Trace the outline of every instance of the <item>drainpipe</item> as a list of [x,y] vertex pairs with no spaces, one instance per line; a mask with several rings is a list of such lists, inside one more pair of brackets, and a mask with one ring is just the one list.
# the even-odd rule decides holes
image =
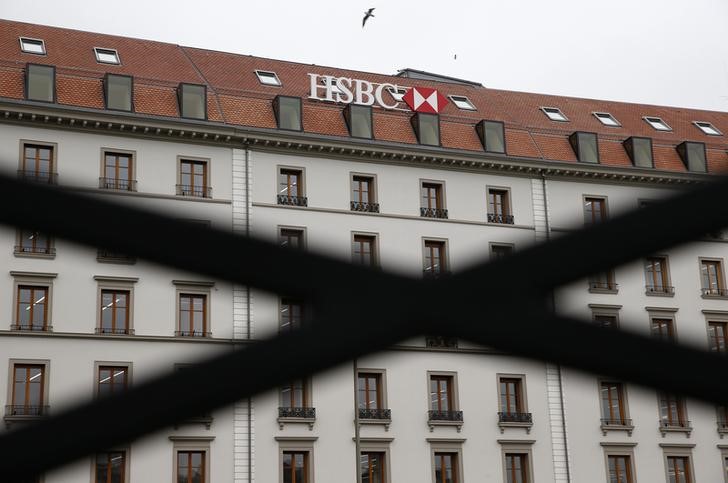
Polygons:
[[357,483],[362,483],[362,476],[360,470],[361,447],[360,436],[359,404],[358,395],[358,369],[357,360],[354,358],[353,363],[354,389],[354,411],[355,415],[354,419],[355,429],[355,451],[356,479]]
[[[245,149],[245,190],[246,214],[245,234],[249,237],[250,229],[250,192],[249,169],[250,150],[246,144]],[[248,442],[248,483],[253,483],[252,438],[252,398],[248,397],[247,402],[248,434],[247,436]],[[249,285],[246,289],[246,301],[247,313],[246,317],[247,329],[247,340],[250,341],[251,337],[251,323],[252,319],[250,302],[251,302],[250,289]]]

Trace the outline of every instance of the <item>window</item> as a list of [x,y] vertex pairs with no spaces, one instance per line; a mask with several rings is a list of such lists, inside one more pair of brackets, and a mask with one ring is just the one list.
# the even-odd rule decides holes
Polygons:
[[206,86],[202,85],[181,83],[178,88],[178,99],[181,117],[185,118],[207,120],[207,109]]
[[609,113],[601,112],[594,112],[593,115],[604,125],[612,127],[618,127],[622,125]]
[[669,274],[667,261],[667,257],[648,257],[645,261],[646,295],[673,295],[674,289],[669,283]]
[[351,197],[350,208],[352,211],[375,212],[379,213],[379,205],[376,201],[375,186],[375,177],[367,175],[352,175],[351,182]]
[[673,319],[664,318],[651,318],[651,336],[664,342],[675,342],[674,323]]
[[491,243],[491,259],[495,260],[499,259],[504,258],[512,254],[514,249],[513,245],[505,244],[501,244]]
[[685,402],[683,398],[674,394],[661,392],[659,395],[659,404],[660,422],[661,430],[668,429],[685,429],[689,428],[690,424],[686,416]]
[[124,483],[126,480],[126,452],[122,451],[113,451],[111,452],[97,453],[95,460],[95,483]]
[[722,264],[720,260],[701,260],[701,274],[702,292],[704,297],[716,297],[714,296],[722,297],[728,295],[724,287],[724,277],[722,269]]
[[703,121],[693,121],[694,125],[700,129],[704,133],[708,135],[717,136],[721,136],[723,133],[715,127],[712,123]]
[[505,460],[506,482],[509,483],[530,483],[528,465],[528,454],[518,453],[505,453]]
[[408,89],[403,87],[395,87],[391,86],[386,88],[386,89],[390,94],[395,101],[399,102],[403,102],[403,98],[406,93],[407,93]]
[[52,239],[50,236],[36,230],[18,229],[17,234],[17,244],[14,251],[16,255],[55,255],[55,249],[52,245]]
[[177,483],[205,483],[206,479],[206,451],[177,451]]
[[435,483],[459,483],[459,476],[458,453],[453,453],[437,452],[434,454],[435,470]]
[[525,394],[525,381],[524,376],[503,375],[498,377],[499,411],[499,425],[503,433],[503,427],[510,426],[517,426],[529,428],[532,424],[532,416],[527,410]]
[[208,177],[208,162],[204,160],[179,159],[179,183],[177,186],[177,195],[205,198],[212,198]]
[[584,222],[585,226],[588,226],[606,221],[607,215],[607,207],[605,198],[597,197],[584,197]]
[[619,287],[615,281],[614,271],[610,270],[609,271],[601,272],[594,274],[589,277],[589,288],[590,292],[599,293],[617,293]]
[[279,190],[277,196],[277,203],[282,205],[301,206],[307,206],[307,198],[304,194],[303,174],[303,170],[294,168],[279,168],[278,181]]
[[279,245],[284,248],[291,248],[304,249],[304,230],[300,229],[288,228],[284,228],[280,227],[279,230]]
[[280,319],[279,332],[285,332],[298,329],[302,326],[304,320],[304,305],[301,300],[288,298],[281,298],[280,307]]
[[504,130],[504,123],[500,121],[495,121],[483,120],[476,125],[476,130],[479,136],[485,151],[491,153],[495,153],[506,154],[506,148]]
[[721,321],[719,322],[708,322],[709,347],[711,352],[725,353],[728,352],[728,322]]
[[608,479],[609,483],[633,483],[632,473],[633,475],[630,455],[607,455],[608,473]]
[[595,325],[603,328],[610,329],[617,329],[619,325],[618,324],[618,319],[616,315],[593,314],[593,321]]
[[706,152],[704,143],[693,142],[685,141],[676,147],[676,149],[688,171],[693,172],[707,172]]
[[430,404],[429,419],[443,421],[462,421],[462,412],[456,410],[456,399],[454,391],[454,375],[446,374],[429,374],[430,396]]
[[661,131],[670,131],[673,129],[664,121],[658,117],[643,117],[644,120],[652,127],[656,130]]
[[282,463],[283,483],[309,483],[309,451],[284,451],[282,455]]
[[445,241],[425,240],[424,245],[424,264],[423,271],[425,277],[435,277],[435,278],[448,273],[445,249]]
[[439,218],[448,218],[447,210],[444,207],[444,184],[439,182],[421,181],[420,193],[421,193],[420,202],[420,216],[424,217]]
[[559,108],[551,107],[541,107],[542,112],[552,121],[567,122],[569,119],[563,114]]
[[300,131],[302,130],[302,103],[300,97],[294,97],[282,96],[278,95],[273,102],[274,112],[276,119],[278,128],[282,129]]
[[119,56],[117,50],[113,49],[95,47],[94,51],[97,62],[107,64],[112,64],[116,65],[120,64]]
[[511,212],[509,193],[508,189],[492,189],[488,189],[488,223],[510,224],[514,224],[514,218]]
[[420,113],[416,113],[411,119],[412,124],[419,143],[423,145],[440,146],[440,137],[439,116],[436,114]]
[[669,483],[693,483],[689,457],[685,456],[667,456],[668,478]]
[[601,406],[601,423],[603,428],[607,426],[631,426],[631,422],[627,418],[624,388],[623,384],[619,382],[609,381],[602,381],[600,384]]
[[109,290],[101,290],[101,300],[99,333],[104,334],[131,334],[130,321],[130,304],[131,294],[129,290],[107,289]]
[[578,160],[581,162],[599,164],[599,157],[598,142],[596,133],[584,132],[578,132],[578,131],[569,136],[569,140]]
[[622,143],[630,159],[635,167],[652,168],[654,167],[652,147],[652,142],[651,138],[637,137],[634,136],[627,139]]
[[125,111],[133,111],[133,78],[130,76],[111,74],[106,74],[104,86],[105,88],[105,103],[107,109]]
[[302,408],[307,407],[307,402],[306,385],[304,379],[299,379],[281,387],[280,392],[280,399],[281,407],[286,408]]
[[45,40],[25,37],[20,37],[20,41],[21,51],[25,53],[29,53],[41,55],[45,55],[46,51],[44,41]]
[[[310,385],[307,379],[298,379],[284,385],[280,388],[280,401],[278,422],[282,430],[283,422],[305,422],[312,426],[316,416],[315,410],[312,406],[310,399]],[[288,421],[292,419],[300,421]]]
[[373,139],[373,125],[372,110],[371,106],[367,106],[354,104],[348,104],[344,111],[344,113],[350,135],[354,137],[369,139]]
[[360,458],[360,465],[361,483],[387,483],[385,462],[386,460],[386,453],[382,452],[362,452]]
[[725,405],[717,407],[717,417],[718,433],[728,433],[728,406]]
[[45,379],[47,369],[45,364],[13,364],[13,381],[11,399],[11,405],[8,409],[7,416],[41,416],[46,414],[47,410],[46,404],[47,382]]
[[48,296],[49,288],[45,286],[19,285],[17,291],[16,323],[12,329],[19,330],[46,331],[50,330],[48,323]]
[[27,64],[26,68],[25,91],[27,100],[49,102],[56,102],[55,76],[55,68],[52,66],[32,64]]
[[131,153],[103,152],[104,161],[102,177],[100,179],[99,187],[102,189],[113,189],[127,191],[136,191],[136,182],[133,178],[133,158]]
[[280,80],[275,72],[256,70],[255,73],[260,83],[265,85],[272,86],[281,86],[282,84]]
[[98,367],[97,390],[98,397],[103,397],[117,395],[127,390],[129,382],[129,366],[111,366],[101,365]]
[[176,335],[183,336],[206,337],[211,335],[208,329],[207,318],[207,294],[179,293],[179,329]]
[[472,102],[470,101],[468,97],[465,96],[453,95],[448,96],[453,103],[456,107],[462,110],[476,110],[476,108]]
[[19,176],[23,179],[36,182],[47,183],[55,183],[57,176],[54,172],[55,164],[54,146],[27,143],[23,143],[22,156],[19,172]]
[[382,373],[359,373],[358,375],[358,404],[360,416],[370,418],[370,413],[375,413],[383,408],[382,393]]
[[371,235],[353,234],[352,251],[352,258],[354,263],[356,263],[367,266],[374,267],[378,265],[378,260],[376,242],[376,236]]

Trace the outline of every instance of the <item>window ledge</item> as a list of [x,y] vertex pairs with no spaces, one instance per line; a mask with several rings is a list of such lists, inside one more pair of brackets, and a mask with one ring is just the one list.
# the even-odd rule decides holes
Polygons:
[[277,420],[280,430],[283,430],[285,424],[295,424],[297,423],[308,424],[309,430],[313,430],[313,427],[316,420],[315,418],[307,418],[285,417],[278,417]]
[[674,297],[674,292],[661,292],[651,291],[647,291],[646,290],[645,295],[649,296],[660,297]]
[[728,295],[718,295],[702,294],[701,297],[703,299],[709,299],[724,300],[728,300]]
[[659,429],[663,438],[665,437],[667,433],[685,433],[687,438],[689,438],[693,429],[691,426],[661,426]]
[[187,425],[200,424],[204,425],[207,430],[210,430],[214,417],[207,415],[209,416],[201,416],[188,418],[175,424],[174,427],[176,429],[182,425]]
[[51,253],[33,252],[19,251],[14,251],[14,256],[18,258],[23,258],[46,259],[56,259],[55,249]]
[[607,435],[608,431],[626,431],[628,436],[632,436],[632,433],[634,429],[634,425],[630,425],[626,424],[622,425],[614,424],[601,424],[600,427],[604,437]]
[[531,428],[533,427],[533,423],[523,422],[499,422],[498,425],[500,429],[500,433],[503,434],[506,428],[525,428],[527,434],[530,434]]
[[391,419],[384,419],[364,418],[359,418],[359,425],[383,425],[385,430],[388,431],[392,421]]
[[718,426],[717,431],[721,439],[723,439],[726,434],[728,434],[728,425],[725,424],[727,423],[718,423]]
[[589,293],[604,294],[618,294],[618,289],[605,289],[589,287]]
[[13,324],[10,326],[10,330],[15,332],[32,333],[53,333],[53,325],[48,325],[40,329],[29,328],[29,326],[22,326],[17,324]]
[[100,263],[119,264],[128,265],[132,265],[136,263],[136,257],[117,257],[101,256],[97,256],[96,260]]
[[434,426],[455,426],[458,433],[462,431],[461,430],[463,425],[463,421],[456,421],[434,420],[428,420],[428,424],[430,432],[434,432]]

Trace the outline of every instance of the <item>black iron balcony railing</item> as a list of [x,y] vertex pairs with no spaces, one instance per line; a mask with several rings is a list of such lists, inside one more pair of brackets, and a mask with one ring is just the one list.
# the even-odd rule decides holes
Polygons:
[[100,327],[95,328],[95,333],[98,334],[129,335],[134,335],[134,329],[128,328],[120,328]]
[[606,426],[624,426],[629,427],[633,426],[631,419],[627,418],[601,418],[601,425]]
[[514,215],[496,214],[488,213],[487,218],[489,223],[508,224],[514,224]]
[[665,429],[691,429],[691,422],[688,420],[680,420],[676,421],[676,420],[671,421],[663,419],[660,422],[660,428]]
[[721,297],[728,297],[728,289],[718,288],[703,288],[701,289],[703,297],[704,296]]
[[721,432],[728,432],[728,420],[718,420],[717,423],[718,431]]
[[359,408],[359,418],[362,419],[385,420],[391,420],[391,409],[373,409]]
[[55,255],[56,251],[54,247],[40,246],[33,247],[33,246],[16,245],[14,248],[14,254],[32,254],[51,255]]
[[28,324],[11,324],[11,330],[22,331],[50,332],[52,331],[52,325]]
[[426,336],[426,347],[433,348],[458,348],[458,339],[455,337],[433,336]]
[[196,197],[203,198],[212,198],[212,188],[203,186],[190,185],[176,184],[176,191],[177,195],[182,196]]
[[23,180],[27,181],[40,183],[47,184],[57,184],[58,173],[45,172],[32,170],[18,170],[18,177]]
[[532,414],[527,412],[498,412],[499,422],[502,423],[515,423],[532,424]]
[[446,209],[420,207],[420,216],[423,217],[435,218],[448,219],[448,210]]
[[296,196],[282,195],[278,194],[277,197],[277,204],[281,205],[300,206],[307,206],[307,197],[303,196]]
[[99,189],[109,189],[126,191],[130,191],[134,192],[137,191],[136,185],[138,181],[134,180],[117,178],[99,177]]
[[175,330],[175,336],[182,337],[211,337],[211,332],[207,331],[185,330]]
[[435,279],[445,277],[451,274],[450,270],[438,269],[434,270],[431,268],[423,268],[423,278],[430,279]]
[[442,421],[463,422],[463,411],[439,410],[428,410],[428,417],[429,421]]
[[316,409],[313,407],[278,407],[279,418],[287,418],[310,419],[316,419]]
[[669,294],[670,295],[674,294],[674,287],[665,285],[646,285],[646,294],[661,294],[665,295]]
[[136,262],[136,258],[131,256],[105,249],[100,248],[97,252],[97,260],[101,261],[132,264]]
[[613,282],[595,281],[589,281],[589,288],[592,290],[603,290],[614,291],[618,290],[618,284]]
[[49,411],[49,406],[45,405],[9,405],[5,407],[5,416],[8,417],[18,416],[27,417],[41,417],[47,415]]
[[366,212],[379,213],[379,203],[360,202],[356,201],[350,201],[350,210],[353,211]]

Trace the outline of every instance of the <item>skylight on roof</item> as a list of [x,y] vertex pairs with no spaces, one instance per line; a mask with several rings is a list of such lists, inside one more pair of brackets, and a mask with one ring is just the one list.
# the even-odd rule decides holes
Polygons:
[[403,102],[403,98],[405,94],[406,94],[408,89],[403,87],[387,87],[387,90],[395,101],[399,102]]
[[100,63],[120,65],[120,61],[118,53],[115,49],[101,48],[95,47],[94,49],[96,61]]
[[698,121],[694,121],[694,123],[704,134],[715,136],[719,136],[723,133],[714,126],[709,122]]
[[25,37],[20,37],[20,44],[22,52],[35,54],[41,55],[45,55],[46,53],[44,42],[42,39],[29,38]]
[[256,70],[255,72],[261,84],[272,86],[281,86],[282,84],[280,80],[275,72],[267,71]]
[[460,109],[467,110],[476,110],[476,108],[472,102],[465,96],[451,95],[449,97],[453,104]]
[[547,116],[550,120],[555,121],[564,122],[568,122],[569,120],[561,111],[559,108],[551,107],[541,107],[541,109]]
[[609,113],[601,112],[594,112],[593,115],[604,125],[614,127],[618,127],[622,125]]
[[672,131],[672,128],[664,121],[658,117],[653,117],[645,116],[643,119],[649,124],[656,130],[661,131]]

